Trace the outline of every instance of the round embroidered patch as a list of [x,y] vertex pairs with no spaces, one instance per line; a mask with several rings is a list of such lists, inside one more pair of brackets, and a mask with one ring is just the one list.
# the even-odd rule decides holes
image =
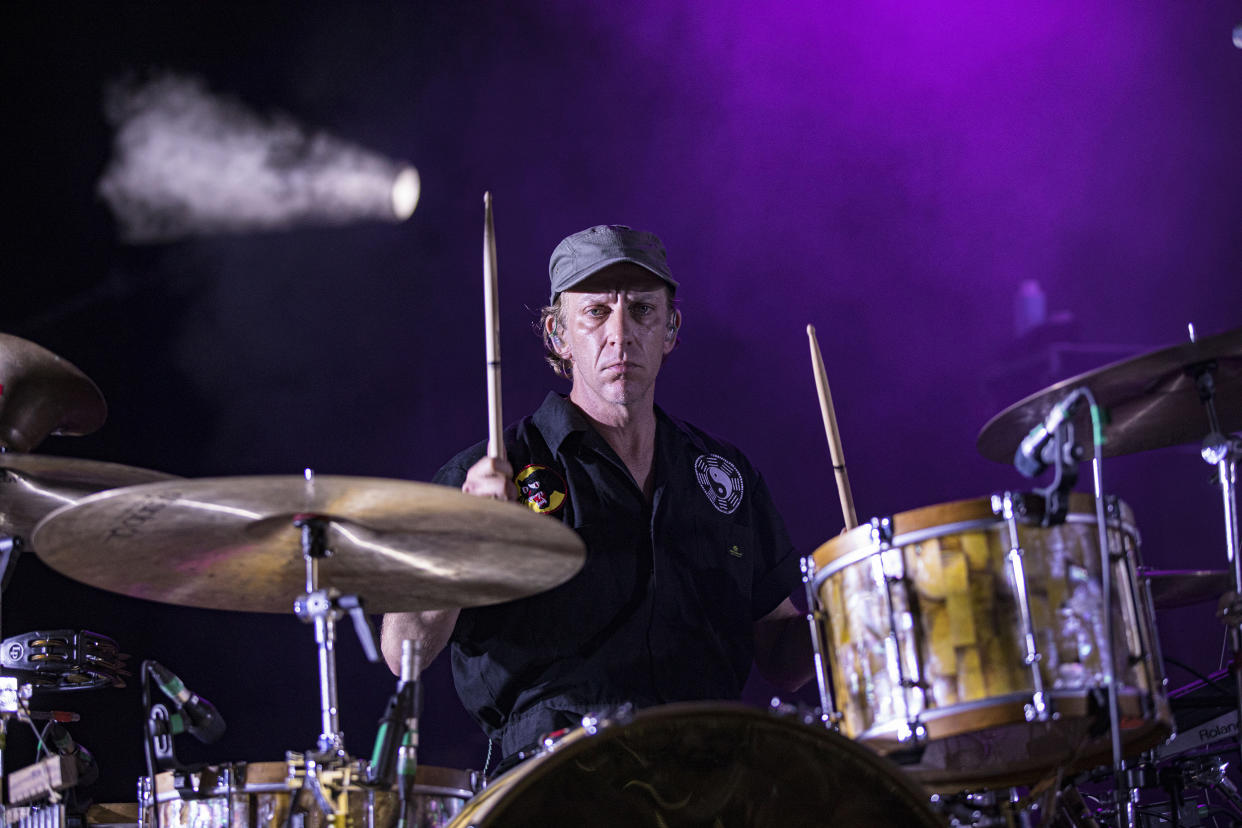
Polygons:
[[732,514],[739,507],[743,494],[743,478],[736,466],[721,456],[714,454],[699,456],[695,461],[695,472],[697,480],[708,499],[717,510],[725,514]]
[[535,512],[543,514],[555,513],[563,506],[567,496],[567,486],[557,472],[545,466],[533,464],[522,468],[514,479],[519,491],[519,501]]

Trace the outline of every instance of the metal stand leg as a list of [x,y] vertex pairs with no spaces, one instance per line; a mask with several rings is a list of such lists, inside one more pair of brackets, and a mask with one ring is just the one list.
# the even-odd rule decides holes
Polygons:
[[314,624],[320,680],[321,731],[314,765],[308,762],[308,775],[316,765],[347,760],[343,734],[340,730],[336,662],[336,622],[347,612],[353,622],[363,648],[369,660],[375,662],[379,660],[378,648],[360,596],[342,595],[334,589],[319,589],[318,566],[319,560],[331,554],[325,542],[329,518],[315,515],[297,515],[293,525],[302,531],[302,549],[306,564],[306,593],[299,597],[294,606],[295,613],[302,621]]
[[1202,445],[1201,455],[1206,462],[1216,467],[1221,490],[1226,539],[1226,551],[1234,576],[1233,591],[1222,598],[1217,613],[1229,630],[1232,650],[1231,670],[1235,680],[1240,727],[1242,724],[1242,626],[1242,557],[1239,553],[1239,527],[1236,488],[1237,459],[1242,453],[1242,442],[1222,433],[1214,402],[1215,386],[1213,372],[1216,363],[1208,363],[1189,370],[1195,380],[1199,396],[1209,420],[1210,430]]
[[[17,702],[18,682],[14,679],[0,688],[0,816],[3,816],[4,804],[7,799],[7,792],[5,784],[6,775],[4,759],[4,752],[7,742],[7,714],[17,712]],[[3,609],[2,595],[22,550],[21,537],[0,535],[0,616]],[[11,694],[12,711],[9,711],[10,701],[7,697]],[[2,627],[0,627],[0,640],[3,640]]]
[[[304,621],[314,625],[317,648],[320,684],[321,732],[318,741],[318,751],[315,757],[319,762],[345,758],[343,735],[340,731],[335,652],[335,621],[342,615],[334,602],[334,591],[318,589],[318,561],[330,553],[326,546],[327,519],[311,515],[302,515],[294,519],[294,526],[301,529],[303,554],[306,562],[306,593],[295,602],[295,614]],[[308,761],[308,776],[312,767]]]

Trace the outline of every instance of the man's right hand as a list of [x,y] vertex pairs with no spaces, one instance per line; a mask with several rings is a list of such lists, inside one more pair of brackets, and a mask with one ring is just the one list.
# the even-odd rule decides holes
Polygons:
[[477,461],[468,471],[466,479],[462,486],[462,492],[469,494],[504,501],[518,501],[518,490],[512,479],[513,471],[511,464],[506,460],[485,456]]

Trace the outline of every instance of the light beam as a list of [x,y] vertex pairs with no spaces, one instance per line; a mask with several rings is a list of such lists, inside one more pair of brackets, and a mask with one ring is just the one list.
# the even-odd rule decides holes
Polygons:
[[284,114],[259,115],[235,99],[211,93],[200,79],[168,74],[143,83],[114,83],[105,94],[105,113],[115,129],[113,153],[97,189],[113,212],[123,241],[136,244],[171,241],[182,237],[282,230],[299,226],[332,226],[364,221],[402,222],[413,213],[421,190],[416,168],[320,131],[310,131]]

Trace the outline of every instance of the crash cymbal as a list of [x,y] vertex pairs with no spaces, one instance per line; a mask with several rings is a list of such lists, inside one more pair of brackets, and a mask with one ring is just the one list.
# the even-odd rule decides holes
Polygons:
[[33,549],[50,567],[88,584],[135,597],[188,606],[240,611],[288,613],[306,585],[306,569],[296,517],[311,514],[327,520],[326,542],[332,554],[318,562],[318,585],[362,596],[370,613],[484,605],[524,597],[563,583],[580,569],[586,556],[582,542],[570,528],[515,504],[468,496],[453,488],[399,480],[334,476],[258,476],[169,481],[98,493],[48,515],[34,530]]
[[74,365],[36,344],[12,335],[0,333],[0,450],[23,452],[31,451],[49,434],[76,436],[90,433],[98,429],[106,420],[106,404],[98,387]]
[[1233,588],[1232,574],[1222,570],[1155,570],[1143,568],[1138,571],[1140,577],[1150,583],[1153,604],[1156,609],[1168,609],[1193,605],[1198,603],[1215,602],[1226,592]]
[[[1073,389],[1084,386],[1091,389],[1098,404],[1108,410],[1110,421],[1104,428],[1104,456],[1116,456],[1167,446],[1200,442],[1210,431],[1208,418],[1188,369],[1214,362],[1215,404],[1222,430],[1228,433],[1242,428],[1242,327],[1228,332],[1152,352],[1090,371],[1055,384],[1016,403],[991,419],[981,430],[976,444],[983,457],[1009,464],[1020,441]],[[1090,442],[1088,406],[1082,406],[1075,418],[1083,443]]]
[[38,521],[56,509],[100,491],[177,478],[166,473],[112,463],[47,455],[10,453],[0,453],[0,535],[28,537]]

